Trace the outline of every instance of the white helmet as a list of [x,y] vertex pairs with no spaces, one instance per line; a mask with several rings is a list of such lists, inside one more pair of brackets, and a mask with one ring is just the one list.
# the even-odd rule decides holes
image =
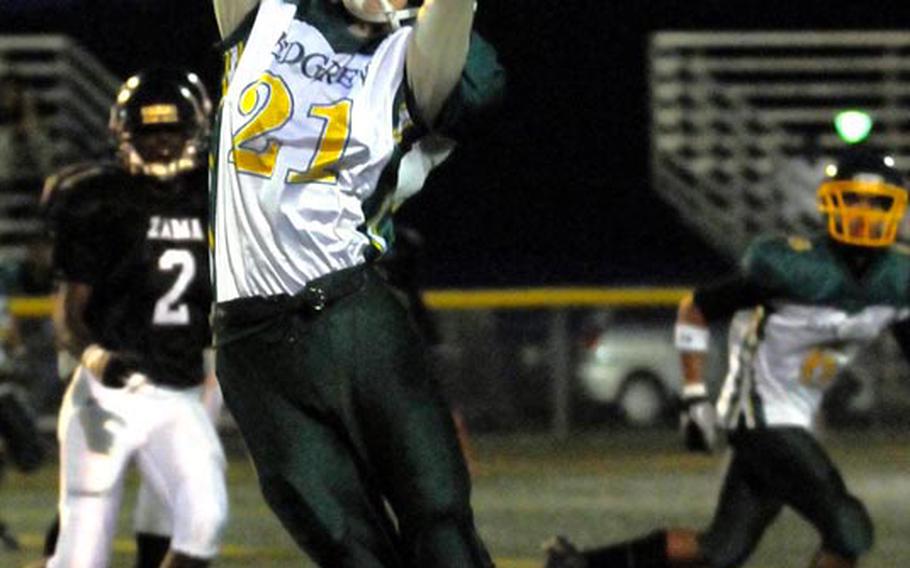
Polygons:
[[398,10],[392,5],[390,0],[377,0],[383,11],[368,10],[366,6],[370,0],[342,0],[345,7],[352,15],[361,20],[372,23],[385,23],[390,25],[394,29],[400,28],[402,21],[415,18],[420,8],[410,8]]

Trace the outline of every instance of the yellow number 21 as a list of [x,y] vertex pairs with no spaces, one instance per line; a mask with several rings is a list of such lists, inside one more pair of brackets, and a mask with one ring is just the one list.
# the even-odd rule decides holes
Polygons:
[[[241,94],[238,109],[247,122],[233,135],[231,159],[239,172],[269,178],[273,175],[281,145],[269,135],[289,122],[293,111],[293,98],[287,85],[282,78],[266,72],[260,79],[246,87]],[[329,105],[313,105],[308,112],[309,117],[323,122],[316,150],[305,171],[289,170],[286,181],[290,183],[333,183],[338,179],[332,167],[341,160],[349,138],[352,101],[345,99]]]

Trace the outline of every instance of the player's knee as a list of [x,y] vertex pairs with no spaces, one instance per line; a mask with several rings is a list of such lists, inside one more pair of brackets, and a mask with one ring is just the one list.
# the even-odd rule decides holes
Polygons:
[[310,501],[306,500],[294,486],[286,481],[282,475],[268,474],[260,471],[259,479],[261,492],[266,502],[295,540],[312,556],[327,565],[337,564],[337,559],[343,557],[347,540],[350,536],[348,518],[332,505],[332,499],[321,499],[326,496],[314,495]]
[[221,537],[228,520],[228,508],[227,499],[216,490],[193,495],[191,500],[184,499],[179,501],[175,513],[175,523],[172,547],[176,550],[201,558],[210,558],[216,554],[221,541]]
[[396,510],[396,514],[407,519],[405,522],[420,527],[429,527],[441,524],[462,524],[471,520],[471,509],[465,493],[454,488],[447,490],[436,487],[434,491],[425,492],[418,498],[412,498],[411,504],[406,511]]
[[228,517],[228,504],[226,498],[221,498],[217,495],[213,494],[207,499],[203,499],[196,511],[196,520],[199,525],[207,528],[203,530],[213,539],[219,537],[223,531],[227,523]]
[[343,515],[332,514],[328,509],[332,500],[328,499],[323,502],[308,502],[297,489],[282,476],[277,474],[271,475],[260,472],[259,478],[261,491],[267,504],[271,509],[293,533],[296,527],[305,524],[322,546],[335,547],[340,547],[346,537],[347,525]]
[[268,506],[281,518],[286,511],[292,511],[296,508],[298,501],[297,493],[291,485],[285,481],[283,477],[279,475],[271,475],[260,471],[259,478],[260,490]]
[[408,535],[407,540],[412,543],[413,549],[409,552],[418,566],[493,566],[488,553],[475,530],[472,517],[451,509],[447,514],[426,518],[427,523],[419,527],[416,533]]
[[213,558],[217,553],[221,543],[222,536],[226,523],[226,516],[214,516],[209,518],[197,519],[184,527],[176,526],[171,543],[171,548],[176,551],[200,558]]
[[459,491],[438,491],[430,495],[426,495],[403,515],[397,511],[403,529],[408,533],[411,541],[415,543],[418,558],[433,558],[435,553],[449,549],[468,551],[479,548],[479,542],[475,533],[473,517],[468,500]]
[[823,546],[828,550],[846,558],[857,558],[870,550],[874,542],[874,526],[866,509],[860,501],[852,497],[848,497],[836,509],[831,527],[824,535],[824,541]]

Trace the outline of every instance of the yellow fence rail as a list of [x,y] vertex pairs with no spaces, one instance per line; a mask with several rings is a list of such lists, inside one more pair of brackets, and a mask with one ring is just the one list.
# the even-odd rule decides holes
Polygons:
[[538,288],[471,290],[432,290],[424,293],[423,298],[429,308],[441,310],[508,309],[607,307],[662,307],[675,306],[691,290],[687,288],[570,288]]
[[[675,287],[652,288],[646,287],[623,287],[617,288],[595,287],[562,287],[558,288],[530,288],[451,290],[429,290],[423,293],[423,299],[431,310],[516,309],[577,308],[588,307],[664,307],[675,306],[683,296],[690,292],[689,288]],[[52,309],[52,296],[11,297],[10,310],[13,315],[22,318],[37,318],[50,316]]]
[[35,297],[11,297],[9,303],[9,309],[11,314],[20,318],[35,318],[48,317],[52,314],[53,300],[51,296],[37,296]]

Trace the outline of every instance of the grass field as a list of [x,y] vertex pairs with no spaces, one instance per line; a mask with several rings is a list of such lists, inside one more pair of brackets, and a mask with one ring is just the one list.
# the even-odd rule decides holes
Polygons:
[[[479,528],[501,568],[527,568],[541,566],[540,543],[556,532],[567,534],[584,546],[635,536],[661,525],[702,525],[710,518],[723,467],[723,457],[694,456],[678,451],[673,431],[649,432],[607,431],[577,435],[567,442],[557,442],[544,436],[486,436],[473,439],[474,500]],[[854,492],[865,501],[877,525],[877,546],[862,566],[877,568],[902,568],[910,564],[910,438],[910,432],[874,431],[857,433],[832,433],[825,442]],[[273,567],[308,566],[262,502],[249,464],[240,456],[230,462],[229,477],[232,514],[222,556],[216,565],[227,567]],[[11,472],[0,491],[0,513],[19,536],[24,548],[18,553],[0,552],[0,567],[18,567],[38,557],[43,528],[53,515],[57,472],[50,466],[29,478]],[[786,512],[769,531],[749,566],[757,568],[797,568],[805,566],[818,541],[813,531],[792,513]],[[130,566],[132,551],[129,523],[136,480],[131,476],[113,566]]]

